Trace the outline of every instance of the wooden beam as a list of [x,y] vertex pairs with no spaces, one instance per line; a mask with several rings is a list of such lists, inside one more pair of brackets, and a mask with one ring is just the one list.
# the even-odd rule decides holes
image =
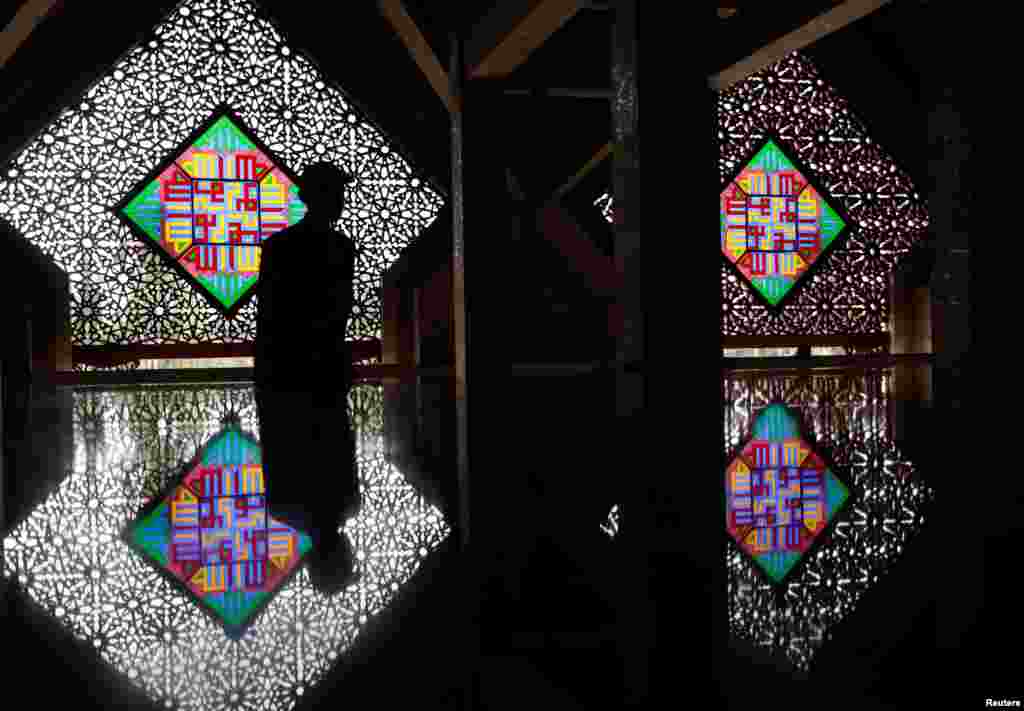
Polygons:
[[614,148],[614,142],[609,142],[600,148],[596,154],[583,166],[563,185],[557,189],[553,197],[554,200],[562,198],[574,188],[595,168],[611,155]]
[[557,30],[589,4],[584,0],[506,0],[495,4],[491,11],[475,26],[467,43],[465,63],[469,78],[496,77],[507,76],[518,67]]
[[59,2],[59,0],[26,0],[0,35],[0,67],[4,66],[17,50],[28,38],[36,27],[45,19]]
[[807,47],[828,35],[847,26],[887,4],[891,0],[848,0],[815,18],[805,25],[757,50],[748,57],[709,78],[710,88],[721,92],[793,52]]
[[609,101],[613,96],[611,89],[587,89],[565,88],[547,88],[539,89],[513,88],[504,90],[504,95],[543,98],[567,98]]
[[[254,368],[238,367],[231,368],[147,369],[127,371],[59,371],[53,376],[52,384],[62,387],[79,387],[83,386],[112,387],[116,386],[133,387],[143,384],[160,384],[177,385],[233,382],[250,383],[254,381]],[[453,377],[452,368],[447,366],[431,368],[420,368],[389,364],[362,365],[356,364],[351,367],[356,382],[400,381],[414,381],[418,378],[429,378],[436,379]]]
[[[241,342],[237,343],[201,343],[141,344],[94,346],[72,346],[72,362],[103,367],[109,367],[134,360],[149,359],[184,359],[253,357],[254,352],[254,342]],[[347,345],[354,361],[372,358],[380,358],[382,346],[378,338],[356,341],[348,341]]]
[[396,33],[405,45],[413,59],[449,112],[460,110],[457,98],[451,95],[449,77],[413,19],[406,10],[401,0],[378,0],[378,6],[382,14],[389,22]]
[[877,334],[829,335],[824,336],[814,335],[787,335],[781,336],[763,335],[723,335],[721,340],[723,348],[791,347],[805,345],[812,346],[838,346],[851,347],[855,349],[868,349],[890,345],[890,334],[886,333]]

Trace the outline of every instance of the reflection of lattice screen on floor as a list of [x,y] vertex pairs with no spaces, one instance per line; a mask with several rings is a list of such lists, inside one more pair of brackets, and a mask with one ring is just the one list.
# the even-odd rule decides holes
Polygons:
[[151,386],[133,389],[75,391],[74,396],[74,466],[54,492],[4,538],[4,577],[15,580],[29,597],[161,706],[202,711],[217,709],[272,711],[290,709],[346,655],[371,617],[388,608],[425,559],[450,535],[448,523],[383,456],[383,387],[357,384],[349,393],[363,508],[343,529],[355,549],[361,579],[346,590],[328,598],[314,590],[303,567],[284,584],[237,642],[186,593],[120,539],[120,534],[147,502],[170,490],[198,449],[233,421],[246,432],[258,431],[253,388],[244,384],[218,386]]
[[888,407],[892,373],[878,371],[854,375],[736,375],[725,379],[725,436],[723,453],[729,455],[750,439],[758,413],[774,402],[800,413],[807,440],[829,454],[829,461],[849,484],[849,497],[832,523],[800,563],[780,584],[766,578],[749,554],[731,540],[725,559],[729,583],[730,628],[734,635],[786,657],[798,668],[806,671],[836,625],[853,613],[865,593],[894,565],[898,565],[908,542],[918,536],[936,493],[922,473],[896,448],[891,436]]
[[313,544],[307,535],[268,517],[259,443],[234,426],[220,432],[211,439],[188,468],[183,478],[159,504],[131,524],[126,533],[128,543],[184,587],[202,604],[222,621],[230,635],[239,635],[258,611],[282,586]]
[[341,89],[289,45],[287,39],[256,5],[244,0],[186,0],[171,12],[146,42],[131,50],[0,169],[0,213],[70,275],[72,300],[69,314],[74,345],[205,342],[236,343],[255,339],[255,300],[248,301],[231,320],[192,289],[181,289],[180,274],[143,246],[108,208],[117,203],[222,104],[232,108],[276,157],[298,175],[310,162],[332,161],[357,178],[347,191],[348,203],[337,225],[360,247],[349,339],[380,338],[382,315],[378,290],[381,274],[436,217],[445,203],[442,191],[419,172],[391,139],[362,113]]
[[808,550],[813,542],[826,528],[849,496],[849,491],[803,437],[796,417],[784,405],[774,404],[762,409],[754,423],[752,436],[729,465],[725,475],[727,531],[736,542],[775,582],[781,582]]

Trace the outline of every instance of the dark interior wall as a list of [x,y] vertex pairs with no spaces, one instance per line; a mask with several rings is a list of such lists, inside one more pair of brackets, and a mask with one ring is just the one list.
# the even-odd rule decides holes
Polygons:
[[[5,306],[0,312],[0,358],[3,362],[2,403],[4,490],[8,524],[15,524],[28,509],[67,468],[72,452],[69,392],[54,388],[52,375],[55,370],[70,368],[70,333],[68,325],[68,278],[41,250],[4,225],[0,232],[0,300]],[[57,444],[48,438],[52,432],[62,433]],[[29,477],[29,472],[45,471],[51,475]]]
[[25,239],[4,221],[0,225],[0,277],[5,306],[3,317],[6,325],[3,351],[6,359],[15,359],[11,364],[11,372],[17,371],[17,360],[28,354],[27,366],[41,376],[59,369],[70,369],[71,365],[69,278],[39,247]]
[[416,315],[419,325],[417,332],[422,334],[419,347],[419,365],[426,367],[444,366],[451,363],[453,350],[451,315],[451,284],[452,276],[450,267],[446,260],[418,289],[418,311]]
[[906,170],[920,189],[925,190],[930,184],[926,130],[927,98],[921,68],[932,50],[924,45],[921,23],[927,24],[928,10],[917,7],[915,2],[894,2],[838,32],[831,34],[802,51],[820,67],[824,79],[848,100],[853,111],[866,125],[872,138]]

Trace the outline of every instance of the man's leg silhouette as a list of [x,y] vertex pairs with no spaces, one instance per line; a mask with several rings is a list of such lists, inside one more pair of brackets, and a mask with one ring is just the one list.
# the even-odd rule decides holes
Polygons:
[[313,414],[310,394],[297,389],[288,389],[257,386],[256,391],[265,484],[268,510],[271,517],[313,536],[314,518],[309,504],[312,493],[308,484],[313,448],[310,422]]
[[320,549],[314,553],[311,572],[324,588],[337,588],[352,580],[355,569],[354,552],[347,537],[340,529],[343,521],[355,514],[359,506],[359,490],[355,456],[355,440],[348,414],[346,389],[325,387],[315,395],[314,449],[317,453],[311,484],[315,491],[315,503],[312,512],[315,537],[321,541]]

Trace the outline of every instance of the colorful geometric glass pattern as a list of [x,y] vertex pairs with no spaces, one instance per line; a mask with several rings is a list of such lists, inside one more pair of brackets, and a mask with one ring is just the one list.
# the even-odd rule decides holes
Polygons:
[[140,517],[128,527],[127,540],[138,551],[159,565],[220,619],[229,635],[240,635],[256,613],[286,581],[312,546],[309,536],[269,517],[265,495],[260,446],[236,427],[228,427],[210,440],[190,466],[182,480],[156,508]]
[[298,196],[298,188],[273,157],[255,144],[237,118],[224,112],[197,139],[175,152],[177,156],[156,177],[132,192],[121,211],[145,237],[145,241],[167,255],[183,268],[191,282],[212,298],[212,303],[230,316],[250,293],[258,278],[262,242],[272,234],[299,221],[307,210]]
[[850,491],[829,469],[821,458],[801,436],[798,419],[783,405],[775,404],[765,408],[755,420],[752,437],[727,468],[725,477],[727,520],[727,530],[739,546],[776,582],[781,582],[830,522],[849,497]]
[[733,263],[755,289],[773,306],[778,305],[844,229],[846,224],[822,194],[811,185],[777,144],[768,140],[720,195],[720,233],[722,253]]

